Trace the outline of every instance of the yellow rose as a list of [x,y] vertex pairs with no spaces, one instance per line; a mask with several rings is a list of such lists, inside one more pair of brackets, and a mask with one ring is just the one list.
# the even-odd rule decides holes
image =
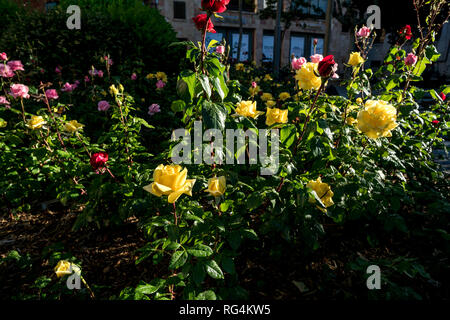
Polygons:
[[271,74],[266,74],[264,78],[264,81],[271,81],[274,79],[269,75]]
[[65,130],[72,133],[77,131],[83,127],[84,125],[81,124],[76,121],[78,120],[73,120],[68,122],[67,122],[64,127]]
[[362,98],[357,98],[356,101],[357,104],[362,105],[363,103],[363,102]]
[[183,193],[192,196],[192,189],[196,179],[186,179],[187,175],[187,168],[182,169],[181,165],[165,165],[161,164],[155,169],[153,177],[154,181],[153,183],[144,187],[144,190],[150,193],[159,197],[163,195],[168,195],[168,203],[174,203]]
[[65,276],[63,275],[68,275],[72,274],[71,267],[71,263],[68,261],[64,260],[60,260],[54,270],[58,278]]
[[316,76],[315,72],[314,72],[317,67],[317,64],[309,62],[304,64],[303,65],[301,69],[296,71],[295,79],[299,82],[298,83],[299,88],[303,89],[308,90],[312,89],[317,90],[320,88],[322,81],[320,77]]
[[243,116],[252,118],[256,118],[260,115],[264,113],[264,112],[256,110],[256,100],[255,102],[249,101],[242,101],[238,103],[236,109],[236,113],[232,116]]
[[385,101],[381,100],[368,100],[365,104],[365,108],[359,112],[357,117],[358,123],[358,129],[368,136],[369,138],[376,139],[380,137],[391,137],[391,130],[395,129],[398,125],[396,122],[396,108],[389,104]]
[[349,59],[347,63],[349,65],[353,66],[357,66],[364,62],[364,60],[361,56],[359,52],[352,52],[350,55]]
[[276,102],[272,100],[270,100],[266,102],[266,107],[269,108],[270,108],[276,105]]
[[146,79],[151,79],[155,78],[155,74],[149,73],[146,77]]
[[347,117],[346,122],[348,125],[352,125],[358,121],[352,117]]
[[211,196],[218,197],[224,194],[226,189],[226,180],[225,176],[221,176],[219,177],[214,177],[209,179],[208,182],[208,189],[205,190],[205,192],[209,192]]
[[267,109],[266,118],[266,126],[270,126],[275,123],[287,123],[288,119],[288,110],[283,110],[276,108],[272,109],[268,107]]
[[0,118],[0,128],[6,127],[7,125],[7,123],[4,119]]
[[245,68],[244,64],[240,63],[239,63],[235,65],[236,70],[239,71],[243,71]]
[[32,116],[30,120],[27,121],[27,126],[33,130],[42,128],[43,125],[46,124],[42,116]]
[[[332,198],[334,194],[331,190],[331,187],[326,183],[322,182],[320,177],[318,177],[316,181],[312,180],[308,182],[307,187],[308,188],[310,188],[315,191],[317,195],[325,206],[326,207],[332,206],[334,203],[332,199]],[[316,200],[313,198],[308,199],[311,203],[315,203]],[[323,208],[318,206],[318,208],[324,212],[327,210]]]
[[114,86],[116,85],[111,85],[109,88],[109,93],[110,91],[111,95],[115,95],[114,96],[118,94],[119,92],[119,90]]
[[284,101],[290,98],[291,97],[289,93],[287,92],[281,92],[279,96],[280,100]]
[[168,79],[167,80],[167,75],[163,72],[157,72],[156,75],[157,80],[160,80],[166,83]]
[[261,96],[261,100],[266,101],[273,100],[273,97],[271,93],[263,93]]
[[260,87],[258,86],[254,87],[250,87],[249,92],[251,96],[255,96],[260,90]]

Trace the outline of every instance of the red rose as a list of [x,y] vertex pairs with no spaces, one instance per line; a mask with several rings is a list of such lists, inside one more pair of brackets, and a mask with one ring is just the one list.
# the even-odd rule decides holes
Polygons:
[[435,127],[436,126],[438,125],[440,121],[436,120],[433,120],[432,123]]
[[412,34],[410,25],[406,25],[406,26],[402,28],[399,32],[400,36],[403,36],[408,40],[412,38]]
[[446,96],[442,91],[439,95],[444,102],[446,100]]
[[226,6],[229,4],[230,0],[202,0],[202,9],[206,11],[221,13],[227,10]]
[[193,20],[198,30],[204,30],[206,24],[206,30],[206,31],[212,33],[216,33],[215,29],[214,31],[214,26],[210,19],[209,18],[207,23],[206,23],[207,19],[207,14],[200,14],[193,18]]
[[319,62],[318,67],[318,71],[320,76],[324,78],[328,78],[332,76],[336,70],[335,65],[337,64],[334,60],[334,56],[332,55],[328,55]]
[[97,170],[105,165],[108,160],[108,154],[105,152],[101,152],[92,154],[90,159],[90,163],[94,170]]

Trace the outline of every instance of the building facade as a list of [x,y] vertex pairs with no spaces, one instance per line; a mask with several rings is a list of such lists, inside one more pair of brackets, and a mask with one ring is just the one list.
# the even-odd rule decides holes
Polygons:
[[[293,23],[289,29],[284,32],[281,51],[281,62],[283,66],[289,63],[292,55],[299,57],[308,57],[314,53],[313,44],[314,39],[319,40],[315,53],[324,54],[325,42],[327,29],[326,13],[329,0],[308,0],[312,6],[320,10],[310,8],[310,17],[304,20]],[[259,64],[263,62],[270,62],[273,58],[275,23],[274,19],[260,19],[260,12],[265,6],[265,0],[244,0],[243,15],[243,32],[240,61],[254,61]],[[177,32],[177,37],[181,40],[201,41],[201,35],[192,22],[192,18],[201,13],[201,0],[154,0],[148,2],[156,7]],[[219,41],[225,39],[232,48],[233,58],[237,58],[237,49],[239,38],[239,21],[238,0],[231,0],[227,11],[221,14],[223,21],[214,17],[213,22],[217,33],[208,33],[207,40],[215,39]],[[334,54],[338,63],[345,63],[353,43],[349,32],[342,32],[342,26],[337,20],[331,19],[329,43],[329,52]],[[288,8],[291,1],[283,0],[284,8]]]

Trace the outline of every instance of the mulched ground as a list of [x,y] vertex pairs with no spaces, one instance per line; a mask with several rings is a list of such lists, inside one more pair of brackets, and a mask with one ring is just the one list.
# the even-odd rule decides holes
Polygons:
[[[321,248],[306,256],[300,252],[302,248],[293,246],[289,255],[272,256],[262,248],[243,244],[242,253],[235,265],[242,285],[248,291],[250,299],[301,299],[308,300],[353,298],[367,299],[370,294],[366,287],[364,271],[349,270],[347,263],[359,258],[371,261],[378,259],[394,259],[399,256],[420,256],[427,270],[433,276],[433,281],[417,277],[413,279],[392,275],[389,280],[395,280],[400,285],[411,287],[425,299],[448,299],[450,286],[448,257],[441,251],[436,252],[433,244],[421,243],[409,238],[386,239],[382,244],[372,248],[365,242],[359,241],[361,233],[355,229],[361,227],[349,225],[345,228],[335,225],[325,226],[327,234],[321,243]],[[53,268],[48,259],[43,259],[43,249],[57,243],[63,244],[64,250],[81,260],[84,276],[96,293],[96,299],[108,299],[113,295],[118,295],[123,288],[130,286],[135,287],[140,280],[149,281],[159,274],[167,274],[166,266],[160,265],[155,267],[150,262],[134,265],[138,255],[135,251],[146,244],[145,236],[137,229],[137,219],[130,219],[120,228],[89,229],[75,232],[71,231],[76,215],[61,208],[28,214],[20,214],[14,217],[7,216],[0,219],[0,257],[5,257],[10,250],[16,250],[23,255],[30,254],[33,264],[31,270],[24,271],[19,268],[4,270],[0,267],[0,300],[20,297],[29,294],[36,294],[36,289],[30,287],[36,278],[43,275],[54,278]],[[288,245],[284,243],[270,243],[270,239],[266,239],[266,245]],[[436,266],[431,272],[427,265]]]

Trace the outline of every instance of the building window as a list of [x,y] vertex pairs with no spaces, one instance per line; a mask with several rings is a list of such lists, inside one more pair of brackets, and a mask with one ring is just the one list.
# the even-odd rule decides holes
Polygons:
[[173,2],[174,14],[174,19],[186,19],[186,3],[183,1],[175,1]]
[[303,5],[299,4],[297,9],[301,11],[304,14],[308,16],[324,18],[326,14],[328,5],[328,0],[305,0],[303,1],[307,4]]
[[58,4],[58,1],[49,1],[45,3],[45,8],[46,12],[47,12],[52,9],[56,8]]
[[272,62],[273,60],[274,46],[274,36],[273,32],[265,31],[263,35],[262,59],[262,62]]
[[[297,57],[303,57],[307,58],[316,53],[317,54],[323,54],[324,50],[324,39],[323,35],[299,34],[291,33],[290,44],[290,56],[294,55]],[[316,52],[314,53],[314,39],[318,39],[318,43],[316,48]]]
[[[225,39],[227,45],[230,45],[231,49],[230,57],[236,59],[237,59],[237,55],[239,38],[239,29],[235,28],[219,28],[215,28],[217,33],[207,33],[206,40],[207,46],[211,40],[214,39],[220,42]],[[248,29],[244,29],[242,34],[241,51],[239,61],[248,61],[253,59],[253,31]]]
[[305,47],[305,39],[307,39],[303,36],[296,36],[292,35],[290,41],[290,55],[294,55],[296,57],[305,57],[306,54],[304,53],[306,52]]
[[[255,12],[255,1],[253,0],[242,0],[242,10],[248,12]],[[237,11],[239,10],[239,0],[231,0],[227,7],[228,10],[232,10]]]

